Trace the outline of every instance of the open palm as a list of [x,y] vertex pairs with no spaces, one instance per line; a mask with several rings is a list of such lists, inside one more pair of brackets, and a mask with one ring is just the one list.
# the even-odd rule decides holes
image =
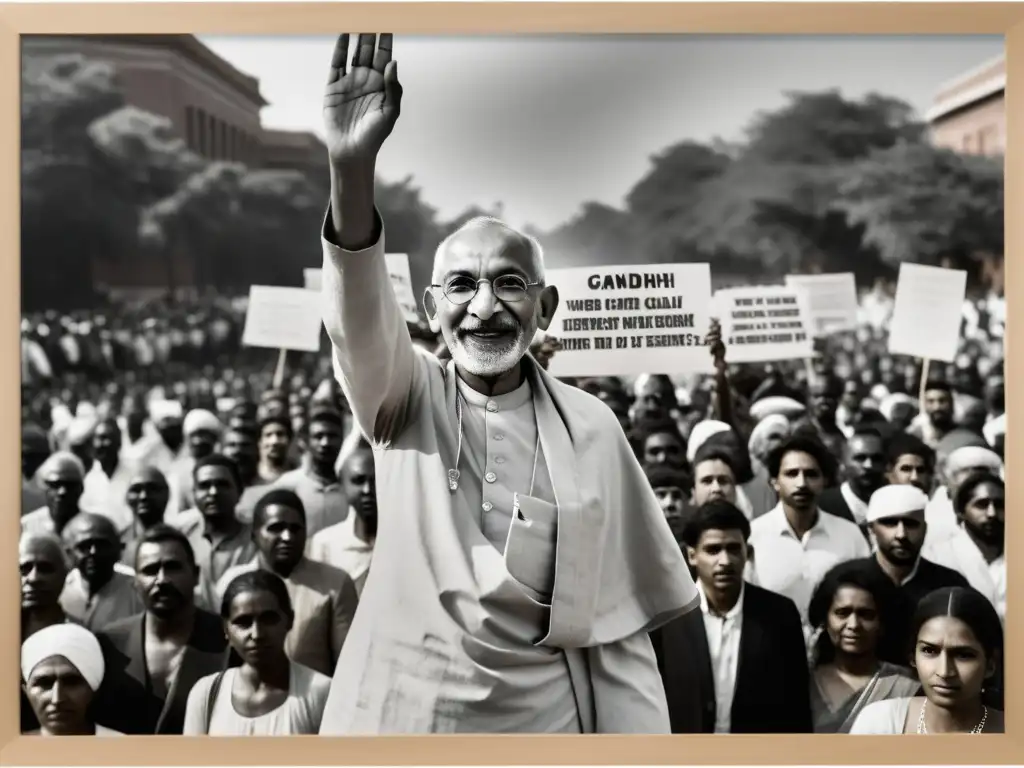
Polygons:
[[385,140],[393,129],[399,115],[402,90],[397,78],[397,63],[392,60],[392,34],[381,34],[378,42],[375,34],[359,34],[356,47],[351,60],[351,67],[347,69],[349,38],[347,33],[339,36],[333,55],[324,100],[324,114],[326,143],[331,161],[336,163],[352,160],[373,160]]

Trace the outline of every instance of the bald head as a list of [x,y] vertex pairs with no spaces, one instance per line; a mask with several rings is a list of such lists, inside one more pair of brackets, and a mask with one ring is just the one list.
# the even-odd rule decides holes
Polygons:
[[490,256],[503,256],[516,262],[530,282],[543,282],[545,273],[543,250],[539,242],[534,238],[513,228],[497,218],[486,216],[471,218],[439,244],[435,254],[432,278],[433,284],[442,284],[450,268],[449,262],[458,262],[464,260],[475,260],[478,264]]
[[72,480],[83,481],[85,472],[83,462],[74,454],[67,451],[59,451],[49,456],[40,468],[39,475],[45,484],[48,477],[57,476],[66,480]]
[[73,548],[82,540],[97,539],[102,539],[112,542],[119,542],[119,534],[113,522],[107,517],[83,511],[70,521],[65,528],[62,535],[66,546]]
[[53,611],[58,609],[59,601],[69,570],[69,566],[62,544],[58,538],[51,534],[26,534],[19,541],[19,565],[22,611]]

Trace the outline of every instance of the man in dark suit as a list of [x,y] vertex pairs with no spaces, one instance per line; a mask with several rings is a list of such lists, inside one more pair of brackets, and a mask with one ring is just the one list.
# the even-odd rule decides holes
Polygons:
[[871,427],[859,427],[846,443],[843,456],[843,466],[846,479],[839,487],[825,489],[818,502],[822,510],[855,523],[860,527],[866,538],[869,538],[866,519],[868,503],[874,491],[886,484],[887,460],[883,438],[879,432]]
[[702,609],[688,613],[651,634],[664,684],[673,733],[812,733],[807,654],[799,613],[791,600],[743,581],[750,525],[745,515],[733,504],[721,498],[700,506],[684,531],[687,556],[696,573]]
[[106,675],[95,702],[97,722],[127,734],[182,734],[188,695],[197,681],[224,668],[228,659],[225,632],[220,617],[195,607],[194,594],[198,580],[198,571],[193,550],[183,533],[161,523],[145,531],[138,541],[135,560],[136,583],[146,608],[144,613],[110,624],[98,636],[105,655]]

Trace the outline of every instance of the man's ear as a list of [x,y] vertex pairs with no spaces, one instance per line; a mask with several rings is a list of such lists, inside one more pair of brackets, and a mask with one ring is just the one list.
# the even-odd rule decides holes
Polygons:
[[430,286],[424,289],[423,300],[424,310],[431,332],[438,335],[441,331],[440,323],[437,312],[437,307],[433,292]]
[[538,299],[537,310],[537,314],[538,328],[543,331],[547,331],[550,326],[553,319],[559,303],[559,294],[556,286],[550,285],[543,288]]

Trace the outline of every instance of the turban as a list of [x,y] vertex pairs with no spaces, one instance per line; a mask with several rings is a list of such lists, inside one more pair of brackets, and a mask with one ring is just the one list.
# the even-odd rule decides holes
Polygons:
[[998,437],[1005,436],[1006,430],[1006,418],[1005,413],[988,422],[983,429],[983,433],[990,445],[994,446]]
[[771,415],[779,415],[791,419],[799,418],[805,413],[806,407],[801,403],[789,397],[775,396],[770,396],[753,403],[750,407],[749,412],[751,417],[760,421]]
[[895,410],[898,405],[906,405],[918,410],[917,400],[904,393],[893,393],[882,399],[879,404],[879,411],[886,420],[891,421],[894,415]]
[[692,464],[698,450],[706,441],[714,435],[719,433],[731,431],[731,427],[727,424],[723,422],[714,420],[706,420],[697,423],[693,428],[689,438],[687,450],[687,461]]
[[949,456],[958,449],[969,446],[982,447],[986,447],[987,444],[983,437],[971,431],[963,429],[957,428],[945,435],[941,439],[936,447],[936,453],[940,456]]
[[985,469],[997,474],[1001,472],[1003,467],[1002,461],[996,453],[989,449],[976,446],[966,446],[957,449],[950,454],[946,461],[945,473],[948,478],[966,470]]
[[785,416],[778,414],[771,414],[759,421],[752,431],[748,443],[749,452],[753,455],[758,456],[763,452],[764,443],[772,432],[781,432],[783,437],[787,437],[790,433],[791,424]]
[[210,411],[202,409],[196,409],[189,412],[184,419],[183,433],[187,436],[199,431],[207,431],[219,435],[222,429],[221,421]]
[[75,447],[85,445],[91,440],[97,424],[93,418],[78,416],[69,425],[66,437],[67,445]]
[[883,384],[877,384],[871,388],[870,393],[871,397],[877,401],[881,402],[890,395],[889,389]]
[[924,492],[912,485],[895,484],[884,486],[873,493],[869,501],[866,521],[870,523],[883,518],[901,517],[908,516],[914,513],[923,513],[929,503],[929,498]]
[[180,421],[183,417],[183,408],[179,402],[170,400],[156,400],[150,403],[150,416],[155,425],[168,421]]
[[21,650],[21,669],[23,678],[27,681],[35,667],[47,659],[58,656],[66,658],[79,672],[93,691],[97,690],[102,682],[105,672],[105,662],[99,641],[90,631],[79,625],[71,623],[64,623],[49,626],[34,633],[23,644]]

